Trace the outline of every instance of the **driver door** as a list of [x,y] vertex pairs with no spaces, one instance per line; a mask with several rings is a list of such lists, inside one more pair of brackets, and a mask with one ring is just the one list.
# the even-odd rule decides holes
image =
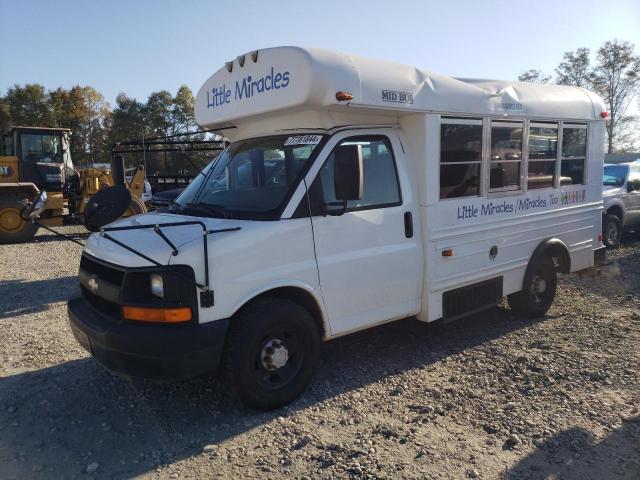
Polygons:
[[[422,287],[422,254],[418,206],[404,168],[402,152],[398,138],[393,130],[341,132],[332,138],[318,159],[325,159],[315,177],[308,180],[316,254],[322,295],[329,318],[332,335],[340,334],[419,313]],[[345,210],[335,199],[333,163],[335,146],[361,144],[363,155],[363,195],[361,199],[349,201]]]

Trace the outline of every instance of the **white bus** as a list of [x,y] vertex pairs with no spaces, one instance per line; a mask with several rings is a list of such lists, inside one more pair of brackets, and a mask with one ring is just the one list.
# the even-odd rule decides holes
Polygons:
[[557,274],[589,268],[603,251],[601,239],[603,146],[605,109],[599,97],[579,88],[502,81],[452,78],[412,67],[317,49],[281,47],[251,52],[227,63],[207,80],[197,95],[195,113],[199,125],[222,132],[231,143],[168,209],[120,220],[88,238],[79,269],[83,297],[68,302],[71,325],[77,340],[109,369],[127,374],[161,378],[192,377],[220,366],[230,391],[251,408],[270,409],[287,403],[299,395],[311,379],[323,341],[411,315],[425,322],[457,318],[495,305],[506,295],[512,310],[524,317],[544,316],[555,296]]

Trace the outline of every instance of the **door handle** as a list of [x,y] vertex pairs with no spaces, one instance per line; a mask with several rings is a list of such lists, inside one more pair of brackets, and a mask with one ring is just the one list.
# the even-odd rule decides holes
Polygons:
[[405,234],[406,238],[412,238],[413,236],[413,226],[412,213],[409,211],[404,213],[404,224]]

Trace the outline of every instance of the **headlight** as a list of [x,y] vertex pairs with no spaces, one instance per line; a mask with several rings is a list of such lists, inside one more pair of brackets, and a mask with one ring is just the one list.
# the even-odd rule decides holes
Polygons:
[[150,277],[150,285],[151,293],[159,298],[163,298],[164,296],[163,279],[161,275],[157,274],[152,274]]

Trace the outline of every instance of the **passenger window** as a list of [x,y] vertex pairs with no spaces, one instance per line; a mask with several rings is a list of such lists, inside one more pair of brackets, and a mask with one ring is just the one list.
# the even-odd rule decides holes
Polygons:
[[584,176],[584,169],[586,156],[587,126],[573,125],[563,127],[562,150],[561,173],[561,185],[578,184],[583,184],[585,179]]
[[[348,138],[340,142],[339,145],[361,145],[363,156],[363,197],[359,200],[355,200],[347,202],[347,210],[353,210],[388,207],[401,204],[401,199],[397,173],[391,146],[388,138],[380,136],[373,137],[356,137]],[[329,156],[320,170],[319,176],[323,202],[325,205],[336,202],[334,184],[334,153],[332,152]],[[314,183],[318,184],[318,178]]]
[[558,137],[558,126],[554,124],[532,124],[529,131],[528,162],[528,172],[527,179],[528,189],[546,188],[554,186],[557,159]]
[[522,124],[516,123],[499,122],[493,121],[491,128],[490,182],[490,190],[498,191],[507,190],[516,190],[520,188],[520,171],[522,159],[522,145],[523,129]]
[[482,119],[461,119],[443,118],[440,135],[440,199],[479,195],[480,173],[482,158]]

